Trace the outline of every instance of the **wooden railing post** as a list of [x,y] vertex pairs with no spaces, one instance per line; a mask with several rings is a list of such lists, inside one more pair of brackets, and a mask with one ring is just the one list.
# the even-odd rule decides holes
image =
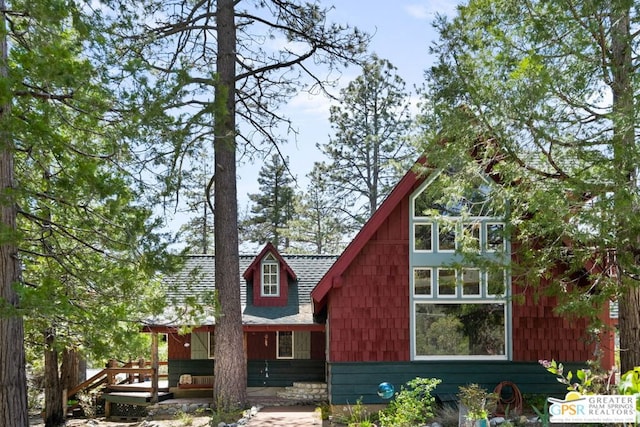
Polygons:
[[[138,362],[138,366],[139,368],[144,369],[146,366],[146,362],[144,358],[139,358]],[[139,372],[138,377],[138,382],[144,382],[145,380],[145,375],[143,372]]]
[[152,336],[152,347],[151,351],[152,357],[151,364],[152,370],[152,394],[151,403],[158,403],[158,394],[159,382],[158,377],[159,371],[158,348],[158,333],[153,331]]
[[[128,380],[129,384],[133,384],[135,381],[135,374],[133,373],[129,373],[128,378]],[[133,362],[131,358],[129,358],[129,362],[128,365],[129,367],[133,367]]]
[[107,384],[110,385],[114,385],[115,383],[115,376],[111,370],[109,370],[117,367],[117,361],[114,359],[110,359],[107,366],[108,370],[107,371]]

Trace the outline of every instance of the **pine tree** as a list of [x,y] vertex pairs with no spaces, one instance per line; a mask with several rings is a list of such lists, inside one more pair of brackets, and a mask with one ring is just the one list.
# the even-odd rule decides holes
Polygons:
[[[332,69],[360,60],[369,37],[356,30],[327,22],[327,10],[317,2],[300,2],[296,0],[190,2],[185,0],[171,3],[161,0],[123,0],[114,5],[113,13],[103,13],[102,18],[113,26],[104,35],[120,50],[109,58],[126,81],[115,88],[120,98],[127,99],[140,118],[138,128],[143,128],[145,137],[137,142],[155,151],[153,166],[167,168],[159,175],[161,184],[174,192],[178,190],[180,169],[197,150],[195,146],[202,146],[213,140],[214,158],[213,182],[216,286],[219,296],[220,317],[216,317],[216,328],[214,400],[221,410],[243,407],[246,401],[246,374],[240,301],[236,157],[237,151],[270,150],[286,138],[278,133],[283,129],[291,129],[291,122],[280,114],[279,106],[300,90],[314,89],[327,90]],[[264,40],[276,38],[296,45],[295,49],[266,47]],[[313,73],[306,62],[314,62],[327,68],[327,74]]]
[[280,250],[285,251],[289,248],[290,240],[285,230],[289,228],[289,223],[294,217],[295,190],[292,186],[293,180],[288,165],[288,159],[282,160],[279,154],[275,154],[263,166],[259,171],[258,182],[261,193],[249,194],[249,198],[253,203],[250,217],[246,219],[242,225],[243,233],[243,240],[247,240],[262,244],[270,242]]
[[330,158],[324,170],[332,183],[335,199],[348,200],[351,210],[353,228],[358,229],[371,216],[407,168],[407,159],[415,160],[409,148],[407,138],[410,126],[409,95],[405,90],[405,83],[396,73],[396,68],[388,61],[373,55],[362,68],[362,73],[344,89],[340,93],[340,103],[331,107],[330,120],[336,135],[327,143],[318,147]]
[[[130,337],[139,333],[140,321],[161,308],[155,275],[171,259],[158,229],[160,223],[146,202],[137,155],[129,143],[138,136],[128,127],[131,118],[116,107],[117,103],[106,84],[109,80],[107,69],[92,61],[92,55],[102,49],[98,16],[78,5],[56,0],[12,1],[10,9],[1,4],[2,16],[0,74],[2,90],[2,148],[0,162],[0,213],[3,230],[0,245],[0,293],[2,297],[0,323],[0,424],[8,427],[28,425],[27,413],[25,344],[30,346],[30,354],[47,355],[46,426],[58,425],[66,414],[61,398],[66,372],[59,373],[60,355],[70,351],[81,351],[103,357],[118,347],[125,348]],[[82,50],[90,44],[92,51]]]
[[296,198],[295,211],[295,218],[288,222],[287,233],[291,242],[290,252],[326,254],[336,254],[342,251],[348,239],[348,234],[341,215],[344,210],[332,196],[330,192],[326,177],[318,163],[316,163],[312,171],[308,174],[309,182],[306,192]]

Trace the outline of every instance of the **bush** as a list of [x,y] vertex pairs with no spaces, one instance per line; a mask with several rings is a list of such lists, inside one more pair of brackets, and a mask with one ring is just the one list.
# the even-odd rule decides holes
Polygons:
[[441,383],[440,379],[418,377],[406,383],[406,387],[403,386],[400,391],[396,393],[394,399],[389,403],[388,407],[379,413],[379,420],[381,425],[385,427],[413,427],[424,423],[434,416],[434,412],[435,398],[430,394],[437,385]]

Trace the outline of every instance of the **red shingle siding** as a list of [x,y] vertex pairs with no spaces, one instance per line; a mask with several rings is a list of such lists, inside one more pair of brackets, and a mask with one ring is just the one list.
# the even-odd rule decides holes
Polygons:
[[[557,304],[555,297],[541,296],[534,298],[534,291],[529,287],[524,292],[525,300],[523,304],[513,303],[513,361],[536,361],[542,359],[553,359],[563,362],[582,362],[593,358],[593,345],[588,344],[585,332],[587,321],[583,319],[566,319],[554,313],[554,308]],[[522,292],[522,287],[518,287],[513,292]]]
[[409,306],[408,201],[404,200],[381,225],[373,237],[363,248],[343,274],[342,286],[334,288],[330,295],[329,311],[330,337],[330,352],[329,359],[334,362],[361,361],[409,361]]

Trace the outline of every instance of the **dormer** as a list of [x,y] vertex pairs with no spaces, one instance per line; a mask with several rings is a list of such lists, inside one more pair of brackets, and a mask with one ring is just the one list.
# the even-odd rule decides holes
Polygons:
[[298,280],[295,274],[276,249],[271,243],[268,243],[243,274],[248,286],[252,286],[253,294],[253,306],[286,306],[288,302],[289,286],[289,280]]

